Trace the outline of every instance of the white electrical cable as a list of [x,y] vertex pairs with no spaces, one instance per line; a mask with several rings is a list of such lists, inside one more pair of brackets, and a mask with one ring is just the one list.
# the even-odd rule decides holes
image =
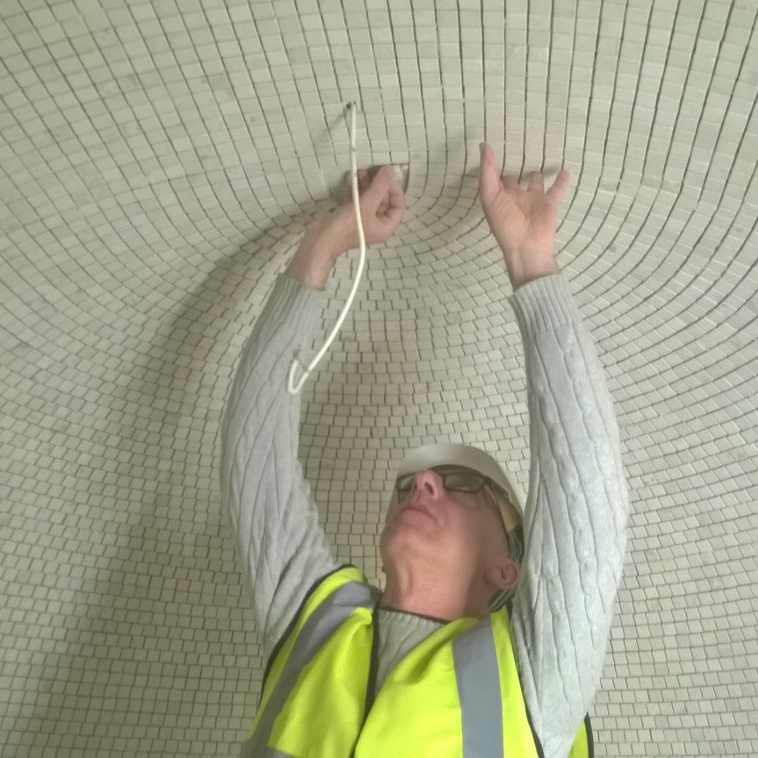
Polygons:
[[[346,106],[352,113],[351,138],[352,160],[352,185],[353,203],[359,235],[361,255],[356,276],[346,304],[341,313],[335,326],[324,345],[307,368],[298,360],[299,350],[295,350],[295,357],[289,371],[287,387],[290,394],[297,394],[301,389],[310,374],[326,352],[334,339],[348,313],[357,290],[364,266],[366,254],[365,239],[360,214],[355,137],[356,123],[357,102],[353,101]],[[304,374],[293,388],[293,376],[298,364],[304,368]]]

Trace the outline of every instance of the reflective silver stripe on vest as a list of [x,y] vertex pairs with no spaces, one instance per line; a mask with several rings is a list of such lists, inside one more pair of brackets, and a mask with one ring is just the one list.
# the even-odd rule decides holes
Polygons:
[[500,679],[491,620],[487,618],[452,641],[454,662],[462,714],[463,758],[503,758],[503,730]]
[[251,739],[243,743],[241,754],[245,758],[291,758],[286,754],[266,747],[274,720],[281,710],[301,671],[310,661],[326,641],[346,618],[350,616],[356,607],[374,608],[375,602],[372,587],[356,582],[348,582],[340,587],[311,614],[297,638],[291,654],[285,664],[280,677],[268,701],[255,733]]

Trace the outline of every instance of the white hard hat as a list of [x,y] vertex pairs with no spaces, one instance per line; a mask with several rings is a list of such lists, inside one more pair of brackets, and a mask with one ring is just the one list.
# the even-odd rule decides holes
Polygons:
[[[399,466],[396,477],[443,465],[459,465],[474,470],[490,479],[507,494],[509,500],[517,512],[523,526],[525,496],[518,483],[507,474],[490,454],[479,448],[461,444],[435,444],[419,447],[409,452]],[[512,516],[501,506],[501,512],[508,531],[514,526]],[[397,502],[397,491],[393,486],[393,493],[390,505],[392,508]]]

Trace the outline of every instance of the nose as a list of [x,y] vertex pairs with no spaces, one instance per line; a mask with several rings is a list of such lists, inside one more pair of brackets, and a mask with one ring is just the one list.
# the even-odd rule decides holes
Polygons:
[[[423,491],[426,496],[436,499],[440,494],[443,488],[443,481],[441,476],[431,469],[425,469],[415,473],[414,480],[414,490]],[[410,493],[412,497],[415,491],[412,489]]]

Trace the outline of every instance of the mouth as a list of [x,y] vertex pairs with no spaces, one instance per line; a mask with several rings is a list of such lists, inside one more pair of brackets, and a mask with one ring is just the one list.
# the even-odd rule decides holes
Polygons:
[[409,510],[421,512],[431,518],[433,518],[432,514],[429,511],[426,507],[419,505],[409,505],[404,508],[404,510]]

